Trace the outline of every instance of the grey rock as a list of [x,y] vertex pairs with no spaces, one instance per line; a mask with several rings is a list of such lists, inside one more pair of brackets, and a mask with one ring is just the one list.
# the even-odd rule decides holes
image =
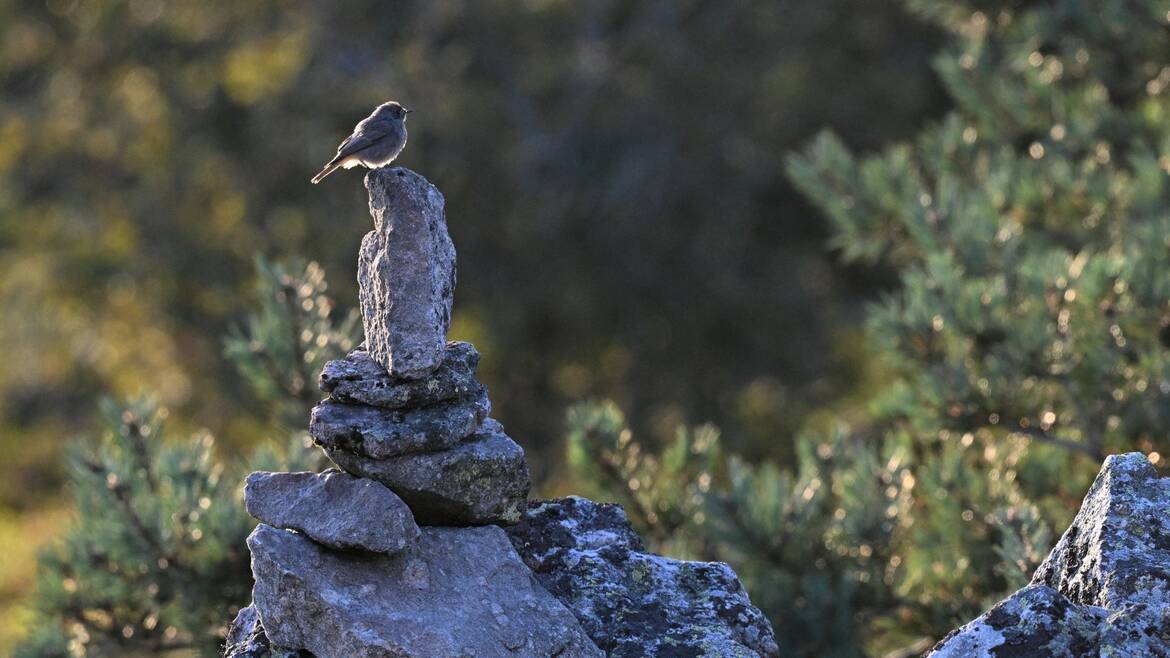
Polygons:
[[1047,585],[1058,590],[1077,603],[1115,609],[1138,603],[1170,605],[1170,479],[1159,478],[1153,465],[1140,453],[1109,456],[1090,489],[1075,519],[1034,575],[1033,583]]
[[418,381],[391,377],[385,368],[373,359],[363,345],[342,359],[327,362],[320,376],[320,387],[331,399],[350,404],[362,404],[387,408],[417,407],[473,396],[480,386],[474,375],[481,356],[469,342],[449,342],[446,347],[442,361],[436,370]]
[[472,525],[492,523],[515,523],[522,515],[530,485],[529,473],[522,448],[507,436],[498,422],[488,418],[478,432],[452,449],[435,452],[417,453],[384,459],[374,459],[330,446],[324,446],[328,456],[346,471],[382,482],[407,502],[419,523],[425,525]]
[[454,447],[461,441],[473,434],[490,412],[490,402],[485,388],[480,384],[472,397],[412,409],[386,409],[362,405],[351,405],[329,400],[322,401],[312,410],[308,432],[316,443],[327,449],[349,451],[369,458],[380,459],[416,452],[440,450]]
[[396,557],[329,552],[302,535],[260,524],[248,539],[255,581],[253,600],[269,637],[275,645],[309,651],[319,658],[468,658],[521,657],[600,658],[604,655],[587,637],[571,613],[540,586],[519,559],[501,528],[424,528],[418,549]]
[[932,658],[1038,656],[1170,656],[1170,478],[1158,478],[1156,470],[1141,453],[1108,456],[1071,526],[1036,572],[1031,584],[943,639],[929,654]]
[[1106,610],[1092,606],[1076,606],[1057,591],[1043,585],[1029,585],[998,604],[979,618],[950,635],[934,648],[930,656],[962,658],[981,656],[1048,656],[1068,658],[1095,655],[1099,644],[1100,628],[1109,614]]
[[314,658],[310,653],[303,651],[287,651],[272,647],[262,625],[258,614],[254,606],[250,605],[241,609],[229,628],[223,652],[224,658]]
[[734,572],[726,564],[682,561],[646,553],[621,508],[576,497],[531,503],[521,523],[506,529],[514,546],[545,588],[572,610],[589,636],[611,658],[641,658],[647,656],[679,656],[713,658],[779,656],[779,650],[769,621],[752,603]]
[[340,550],[360,550],[389,554],[399,553],[416,543],[420,533],[410,509],[396,494],[378,482],[331,469],[319,474],[308,472],[286,473],[254,472],[247,477],[244,492],[247,512],[268,525],[300,531],[318,543]]
[[364,177],[375,228],[364,237],[360,248],[358,266],[359,299],[368,349],[372,357],[394,377],[421,378],[433,371],[442,361],[451,314],[456,277],[456,255],[444,218],[444,197],[425,177],[400,167],[374,169]]

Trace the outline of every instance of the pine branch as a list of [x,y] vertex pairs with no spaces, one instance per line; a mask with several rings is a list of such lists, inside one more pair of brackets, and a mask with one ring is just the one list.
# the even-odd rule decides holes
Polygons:
[[1107,456],[1103,450],[1097,446],[1069,440],[1056,436],[1036,427],[1018,427],[1010,429],[1009,433],[1023,435],[1042,443],[1059,447],[1069,451],[1085,455],[1097,462],[1102,462]]
[[[134,506],[129,489],[124,483],[117,479],[115,474],[105,468],[100,464],[91,460],[86,459],[81,462],[89,471],[107,484],[107,488],[114,496],[126,518],[140,539],[163,560],[178,571],[194,575],[173,553],[166,548],[161,539],[152,532],[147,524],[138,513]],[[112,483],[109,476],[114,475]]]

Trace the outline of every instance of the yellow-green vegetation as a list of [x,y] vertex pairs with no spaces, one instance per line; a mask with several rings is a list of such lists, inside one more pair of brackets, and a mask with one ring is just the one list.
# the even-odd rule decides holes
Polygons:
[[20,514],[9,512],[0,513],[0,554],[3,558],[0,562],[0,655],[12,655],[17,642],[21,638],[32,613],[25,605],[36,579],[38,554],[57,536],[62,525],[67,523],[72,514],[64,507],[56,505],[50,508],[33,510]]

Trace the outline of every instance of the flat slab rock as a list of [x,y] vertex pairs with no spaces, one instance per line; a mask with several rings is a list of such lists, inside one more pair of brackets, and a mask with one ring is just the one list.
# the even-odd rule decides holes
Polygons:
[[383,483],[401,497],[411,508],[418,523],[425,525],[474,525],[494,523],[513,523],[520,520],[531,484],[523,449],[504,433],[502,425],[492,419],[486,419],[477,433],[448,450],[418,453],[383,459],[375,459],[325,445],[325,452],[334,462],[347,471]]
[[371,406],[345,404],[331,400],[323,400],[312,410],[308,432],[316,443],[324,448],[345,450],[375,459],[381,459],[410,453],[448,449],[474,433],[490,412],[491,405],[485,387],[478,385],[472,396],[466,398],[438,403],[430,406],[410,409],[385,409]]
[[516,554],[501,528],[490,526],[475,528],[424,528],[418,550],[394,557],[349,554],[326,550],[300,534],[260,524],[248,539],[255,582],[252,598],[271,644],[282,648],[308,651],[318,658],[514,658],[526,657],[602,658],[605,654],[592,644],[570,611],[543,589]]
[[1133,453],[1108,457],[1073,522],[1033,577],[1033,582],[970,623],[948,634],[929,654],[932,658],[1004,658],[1031,656],[1170,656],[1170,478],[1161,478],[1143,454]]
[[726,564],[681,561],[647,553],[620,506],[599,504],[580,497],[531,503],[522,522],[506,530],[518,552],[544,587],[571,609],[594,642],[612,658],[639,658],[658,656],[698,658],[771,657],[780,655],[772,628],[762,613],[753,605],[734,572]]
[[473,397],[481,386],[474,376],[481,356],[469,342],[449,342],[437,369],[421,379],[405,379],[392,377],[386,369],[374,359],[363,345],[349,353],[345,358],[327,362],[320,376],[319,386],[331,399],[348,404],[361,404],[392,409],[425,406],[449,400]]
[[318,543],[340,550],[360,550],[388,554],[397,554],[414,545],[420,534],[411,511],[399,497],[381,483],[332,469],[319,474],[308,472],[287,473],[255,472],[247,477],[244,492],[247,511],[254,517],[271,526],[300,531]]
[[365,177],[374,229],[364,237],[359,253],[358,264],[359,299],[367,346],[372,357],[395,377],[422,378],[438,367],[443,358],[450,321],[456,277],[456,255],[444,218],[444,199],[439,190],[423,177],[407,169],[394,167],[371,170]]

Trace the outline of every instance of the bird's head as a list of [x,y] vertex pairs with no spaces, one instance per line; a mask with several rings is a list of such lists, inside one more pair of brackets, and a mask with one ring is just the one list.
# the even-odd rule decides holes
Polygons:
[[390,101],[379,106],[376,113],[379,118],[389,119],[399,121],[405,121],[406,117],[411,111],[405,108],[399,103],[394,101]]

